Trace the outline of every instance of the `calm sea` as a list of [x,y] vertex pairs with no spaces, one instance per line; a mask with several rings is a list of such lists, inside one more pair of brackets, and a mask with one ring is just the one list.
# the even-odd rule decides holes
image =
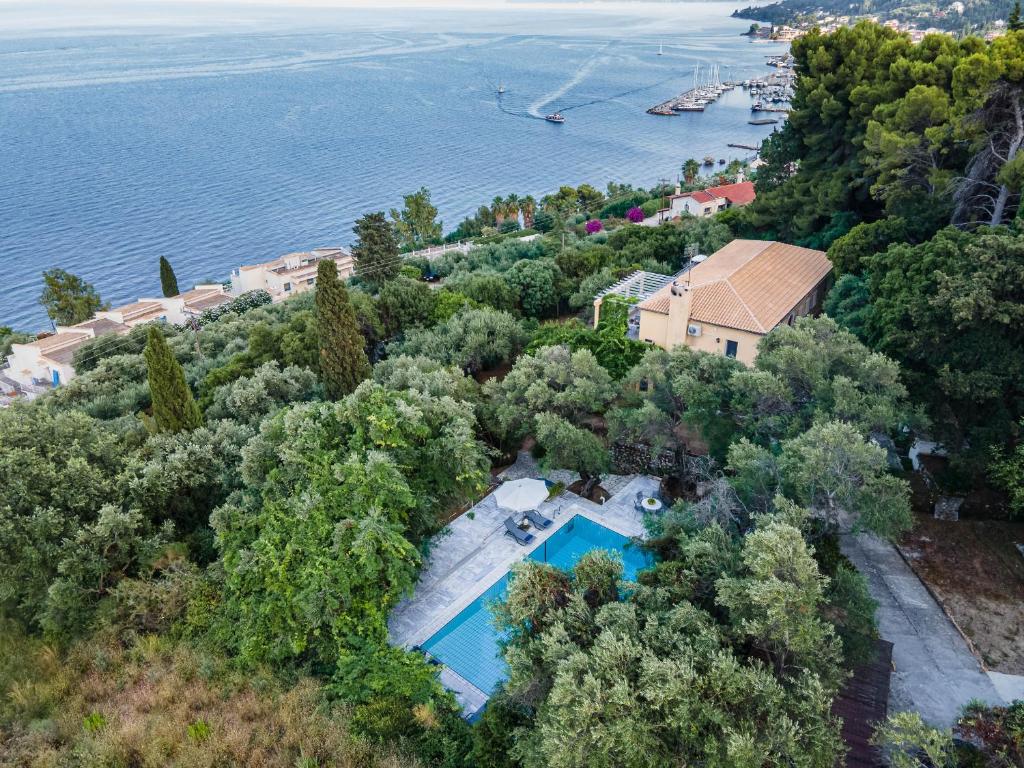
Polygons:
[[[737,89],[705,112],[663,119],[645,114],[644,109],[690,86],[695,65],[720,67],[722,80],[766,73],[765,57],[783,49],[739,36],[749,23],[728,18],[731,6],[713,3],[601,4],[585,6],[510,6],[473,10],[237,10],[225,7],[216,18],[190,18],[179,7],[114,28],[115,15],[48,30],[45,14],[29,19],[0,11],[0,323],[35,331],[48,324],[37,302],[43,269],[59,266],[91,280],[105,299],[118,304],[159,291],[157,257],[169,257],[182,285],[229,276],[231,268],[296,250],[352,242],[351,223],[364,212],[397,206],[403,194],[428,186],[448,228],[498,194],[542,195],[562,184],[625,182],[642,185],[676,177],[686,157],[742,157],[729,143],[757,144],[772,128],[748,126],[750,98]],[[553,126],[538,117],[559,108],[568,122]],[[508,90],[498,101],[499,82]]]

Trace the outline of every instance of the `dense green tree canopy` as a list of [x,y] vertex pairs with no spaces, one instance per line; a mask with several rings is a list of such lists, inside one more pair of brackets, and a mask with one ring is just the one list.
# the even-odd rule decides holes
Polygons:
[[508,374],[501,380],[491,379],[484,387],[484,394],[490,400],[491,417],[499,434],[519,438],[531,429],[535,415],[545,411],[565,418],[572,424],[577,424],[583,417],[603,410],[616,394],[610,375],[587,350],[572,351],[563,346],[541,348],[533,354],[520,357]]
[[147,368],[147,374],[152,403],[153,417],[157,429],[162,432],[179,432],[194,429],[202,424],[202,418],[186,380],[180,363],[176,360],[161,331],[155,324],[148,327],[147,343],[144,352]]
[[58,325],[63,326],[73,325],[89,319],[98,311],[108,307],[102,300],[92,285],[77,276],[59,268],[54,268],[43,272],[44,288],[39,299],[51,320]]
[[958,451],[966,438],[975,452],[985,454],[991,444],[1004,444],[1024,413],[1024,348],[1019,341],[1024,337],[1024,237],[1002,229],[974,234],[948,228],[928,242],[917,246],[895,245],[870,260],[871,312],[866,332],[877,348],[904,363],[907,381],[916,399],[928,404],[937,428]]
[[[837,725],[828,712],[832,686],[809,670],[792,670],[790,682],[784,683],[761,662],[743,659],[728,647],[729,628],[719,625],[709,612],[688,600],[685,571],[680,584],[668,569],[653,572],[639,589],[620,589],[621,565],[604,553],[589,553],[568,576],[544,564],[528,563],[516,567],[506,602],[499,609],[499,620],[512,636],[505,654],[511,669],[506,695],[514,702],[525,702],[535,715],[516,730],[511,754],[524,766],[540,768],[551,765],[644,768],[697,761],[713,765],[831,765],[842,749]],[[803,617],[785,617],[788,622],[813,622],[822,587],[813,561],[805,557],[801,563],[807,578],[785,575],[764,577],[813,612]],[[777,606],[753,602],[737,630],[753,631],[777,617]],[[782,528],[778,534],[799,539],[799,532]],[[818,657],[811,667],[827,667],[829,659]],[[826,637],[830,629],[818,625],[816,632]]]
[[393,227],[383,212],[367,213],[355,222],[354,230],[357,239],[351,250],[356,262],[356,275],[370,287],[376,289],[399,274],[401,267],[398,242]]
[[405,338],[388,349],[391,354],[422,355],[448,365],[453,365],[472,373],[492,368],[512,360],[524,345],[527,335],[520,321],[508,313],[487,308],[463,310],[432,329],[413,329],[406,333]]
[[159,269],[162,292],[165,297],[173,297],[179,294],[178,282],[172,266],[166,257],[161,256],[159,260]]
[[376,305],[386,332],[391,337],[413,328],[428,325],[433,318],[438,300],[437,293],[426,283],[402,275],[386,283],[380,290]]
[[338,280],[336,264],[332,260],[326,259],[319,263],[316,295],[317,325],[320,353],[319,366],[327,397],[337,399],[353,391],[360,382],[369,376],[370,368],[355,316],[346,287]]
[[390,214],[403,247],[409,250],[416,250],[440,242],[442,234],[442,223],[437,220],[438,209],[431,203],[430,191],[424,187],[414,193],[404,196],[404,208],[400,211],[392,208]]
[[505,275],[518,297],[518,305],[526,316],[537,318],[551,317],[557,313],[562,288],[563,276],[556,263],[551,259],[517,260]]

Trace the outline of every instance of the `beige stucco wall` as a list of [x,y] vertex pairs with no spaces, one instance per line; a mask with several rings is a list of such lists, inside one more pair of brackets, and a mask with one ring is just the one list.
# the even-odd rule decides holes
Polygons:
[[[690,323],[690,296],[685,292],[679,292],[670,299],[670,314],[665,314],[641,310],[639,338],[667,349],[682,344],[695,350],[724,355],[727,341],[737,341],[737,359],[749,366],[753,364],[756,358],[758,345],[764,334],[734,329],[707,323],[694,323],[701,326],[700,336],[687,335],[687,328]],[[818,313],[831,279],[829,275],[801,299],[792,310],[793,318]],[[788,315],[782,322],[788,322]]]
[[668,331],[668,315],[659,313],[641,310],[640,314],[639,339],[668,349],[667,335]]
[[736,359],[749,366],[753,365],[757,352],[757,347],[763,336],[760,334],[723,327],[705,323],[701,323],[701,336],[686,336],[686,345],[695,350],[724,355],[727,341],[737,341],[737,350]]

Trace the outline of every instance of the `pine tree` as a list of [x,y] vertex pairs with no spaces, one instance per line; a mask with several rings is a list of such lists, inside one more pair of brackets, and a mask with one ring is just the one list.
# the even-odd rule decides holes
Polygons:
[[1010,31],[1018,31],[1024,28],[1024,22],[1021,18],[1021,9],[1020,0],[1016,0],[1009,16],[1007,25]]
[[401,266],[398,243],[393,226],[387,219],[383,212],[368,213],[356,221],[354,229],[358,239],[351,250],[356,262],[355,268],[357,276],[375,289],[399,274]]
[[179,289],[175,273],[170,263],[165,257],[161,256],[159,262],[161,286],[164,297],[172,297],[179,295]]
[[173,355],[158,325],[150,325],[144,355],[147,364],[148,380],[151,394],[153,415],[157,428],[161,432],[179,432],[194,429],[202,425],[202,418],[184,376],[183,369]]
[[364,348],[364,342],[346,287],[338,278],[336,262],[328,258],[319,262],[316,286],[316,303],[320,350],[320,371],[326,394],[331,399],[339,399],[350,393],[372,372]]

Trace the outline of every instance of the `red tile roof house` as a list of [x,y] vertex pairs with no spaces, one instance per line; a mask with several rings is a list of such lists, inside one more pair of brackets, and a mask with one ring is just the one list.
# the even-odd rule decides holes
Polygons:
[[687,192],[678,192],[668,198],[669,206],[658,211],[658,222],[662,223],[688,214],[699,217],[709,217],[727,208],[747,205],[755,199],[754,183],[748,180],[736,183],[710,187],[705,189]]

